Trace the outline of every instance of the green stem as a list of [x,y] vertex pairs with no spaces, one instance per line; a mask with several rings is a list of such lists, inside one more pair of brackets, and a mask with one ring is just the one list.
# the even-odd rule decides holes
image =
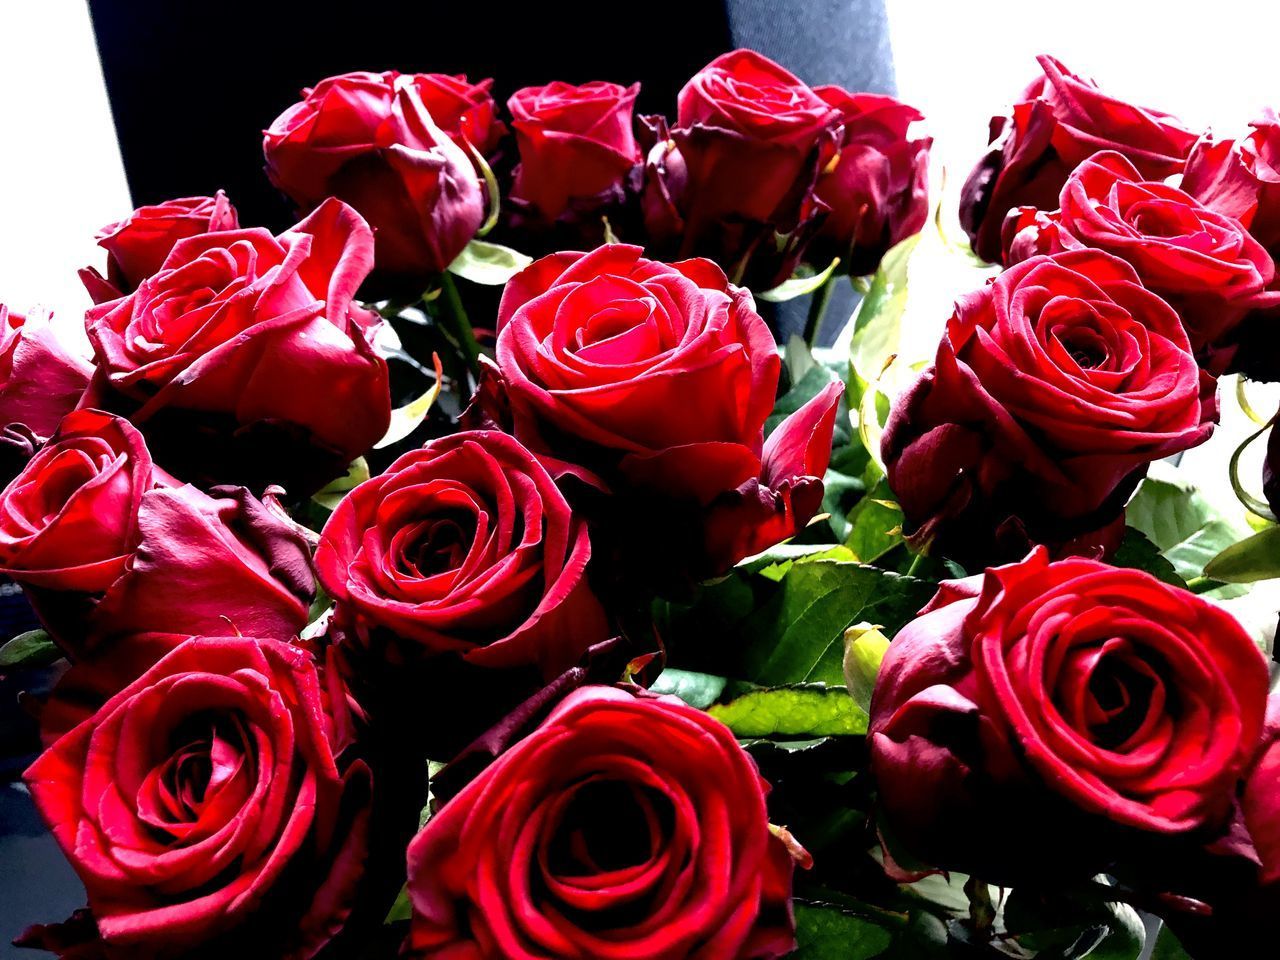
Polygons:
[[915,553],[905,575],[910,576],[914,576],[924,559],[925,555],[924,553]]
[[441,282],[445,311],[449,321],[447,328],[462,351],[468,366],[472,372],[478,374],[479,366],[480,349],[451,273],[445,272],[442,276]]
[[970,926],[985,940],[990,938],[996,914],[988,885],[972,875],[963,886],[969,902]]
[[1205,593],[1218,587],[1223,585],[1221,582],[1202,575],[1192,578],[1187,581],[1187,589],[1194,593],[1199,594]]
[[817,338],[821,328],[823,318],[825,314],[836,285],[837,277],[833,275],[827,279],[819,289],[813,293],[811,300],[804,330],[804,339],[811,349],[817,347]]

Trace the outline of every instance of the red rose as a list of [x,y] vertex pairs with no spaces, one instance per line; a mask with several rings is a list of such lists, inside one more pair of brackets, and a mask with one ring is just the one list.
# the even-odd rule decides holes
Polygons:
[[888,480],[903,507],[909,539],[976,567],[1025,552],[1031,542],[1059,546],[1120,521],[1124,503],[1149,463],[1206,440],[1217,414],[1214,380],[1199,371],[1178,317],[1164,301],[1142,287],[1129,264],[1101,251],[1083,250],[1027,259],[958,302],[932,367],[895,403],[881,444]]
[[790,900],[793,865],[785,843],[770,830],[765,802],[768,786],[729,730],[710,716],[678,701],[604,687],[585,687],[569,695],[537,730],[513,746],[438,812],[409,846],[409,893],[414,912],[406,951],[413,957],[459,956],[513,960],[574,956],[598,958],[647,957],[741,960],[782,957],[795,948]]
[[831,209],[809,251],[809,260],[821,268],[837,255],[841,257],[841,269],[857,276],[873,274],[889,248],[922,230],[929,213],[928,162],[931,137],[910,137],[910,124],[925,119],[917,110],[886,96],[867,93],[849,93],[836,86],[817,87],[814,92],[842,113],[843,134],[836,163],[825,168],[817,182],[814,194]]
[[387,365],[371,346],[370,318],[351,299],[371,266],[373,239],[368,225],[348,206],[330,199],[295,227],[276,238],[260,228],[206,234],[178,242],[160,270],[126,298],[89,309],[85,321],[99,368],[84,405],[104,406],[124,412],[143,429],[158,459],[181,477],[195,482],[243,482],[255,487],[281,482],[296,496],[305,496],[339,473],[385,434],[390,416]]
[[601,214],[624,201],[626,176],[641,159],[633,129],[633,108],[640,84],[625,87],[607,82],[590,82],[577,87],[557,80],[544,86],[520,89],[508,101],[520,157],[510,197],[523,220],[540,221],[545,224],[561,220],[591,221],[583,224],[583,232],[597,243],[603,239]]
[[1267,662],[1238,622],[1217,605],[1137,571],[1077,558],[1051,563],[1040,549],[1023,562],[987,571],[984,577],[944,584],[934,601],[894,639],[881,666],[871,708],[869,747],[883,808],[898,838],[932,865],[974,872],[998,884],[1038,875],[1065,862],[1090,874],[1110,863],[1121,841],[1144,834],[1179,835],[1226,821],[1237,782],[1252,756],[1262,728],[1268,685]]
[[21,583],[52,634],[74,659],[96,658],[111,645],[125,657],[135,677],[161,653],[192,634],[233,628],[247,634],[289,636],[304,627],[314,590],[307,539],[270,497],[261,502],[240,488],[215,488],[212,496],[179,484],[153,465],[141,436],[127,421],[97,411],[81,410],[68,415],[58,432],[0,495],[0,571]]
[[66,334],[60,334],[51,313],[40,309],[23,317],[0,302],[0,425],[21,424],[40,437],[49,437],[65,414],[75,408],[89,381],[93,366]]
[[[1280,257],[1280,120],[1270,109],[1253,125],[1253,133],[1238,140],[1213,140],[1207,136],[1197,143],[1188,160],[1181,187],[1215,212],[1238,219],[1267,250],[1273,261]],[[1280,320],[1273,292],[1262,307],[1246,316],[1227,343],[1220,348],[1221,359],[1230,361],[1230,368],[1256,380],[1280,381],[1280,339],[1276,334]]]
[[[1270,935],[1280,903],[1280,697],[1273,693],[1268,700],[1263,732],[1247,771],[1237,786],[1234,816],[1221,830],[1165,853],[1136,860],[1138,888],[1155,891],[1171,907],[1162,914],[1188,956],[1203,960],[1251,956]],[[1200,909],[1176,909],[1188,900]]]
[[304,99],[280,115],[263,136],[269,179],[304,211],[312,210],[332,195],[352,205],[375,228],[377,243],[377,283],[385,289],[421,293],[433,276],[443,271],[475,235],[485,218],[482,188],[471,160],[438,125],[414,76],[391,71],[380,74],[358,72],[330,78],[303,92]]
[[1026,89],[1008,117],[992,117],[990,153],[974,167],[962,189],[960,218],[976,253],[987,261],[998,261],[1001,250],[1001,228],[1007,211],[1020,206],[1052,207],[1067,176],[1079,164],[1101,149],[1120,152],[1148,179],[1160,179],[1179,172],[1197,137],[1171,115],[1129,104],[1103,93],[1093,82],[1074,75],[1054,58],[1044,55],[1037,58],[1044,74]]
[[1252,122],[1253,133],[1238,139],[1215,140],[1207,136],[1196,143],[1187,160],[1182,182],[1182,189],[1216,212],[1238,219],[1275,259],[1280,256],[1280,119],[1274,110],[1267,110],[1260,119]]
[[[813,200],[814,181],[835,154],[842,113],[783,67],[751,50],[738,50],[722,55],[694,76],[679,93],[677,122],[669,137],[656,144],[649,158],[650,191],[669,198],[670,209],[659,203],[646,210],[652,239],[679,251],[678,256],[707,255],[723,266],[736,283],[750,271],[752,282],[770,286],[788,275],[822,207]],[[793,235],[780,252],[774,234]]]
[[1271,890],[1276,902],[1280,904],[1280,696],[1272,696],[1268,702],[1265,733],[1260,750],[1246,780],[1242,801],[1242,813],[1253,844],[1258,854],[1261,868],[1259,876],[1260,885]]
[[80,278],[95,303],[103,303],[133,291],[145,279],[158,271],[175,244],[182,239],[210,232],[239,229],[236,210],[221,190],[213,197],[191,197],[172,200],[160,204],[140,207],[123,220],[108,225],[98,232],[97,242],[108,254],[107,277],[103,278],[95,268],[82,268]]
[[1158,181],[1145,181],[1131,163],[1118,153],[1102,151],[1080,164],[1063,185],[1057,212],[1046,214],[1029,207],[1011,211],[1004,225],[1005,260],[1008,264],[1032,255],[1086,247],[1103,250],[1130,262],[1144,285],[1174,307],[1186,327],[1193,349],[1201,350],[1223,339],[1250,309],[1269,299],[1262,293],[1274,278],[1275,266],[1263,247],[1234,218],[1210,211],[1184,192]]
[[223,637],[188,639],[40,756],[24,775],[37,806],[83,883],[106,955],[145,958],[252,956],[300,959],[312,957],[341,931],[362,876],[368,824],[370,776],[364,763],[348,758],[346,703],[332,693],[304,650],[273,640]]
[[471,431],[440,438],[399,458],[387,471],[361,484],[341,501],[324,528],[315,559],[325,592],[335,601],[337,621],[366,643],[377,630],[399,639],[399,655],[413,648],[431,655],[455,650],[469,663],[490,667],[539,666],[547,679],[575,664],[590,644],[608,637],[606,620],[584,577],[591,550],[586,525],[574,515],[547,471],[513,437],[490,431]]
[[433,121],[465,152],[469,144],[486,157],[493,154],[506,133],[506,125],[497,119],[495,103],[490,92],[493,83],[492,79],[486,79],[474,84],[470,83],[465,75],[415,74],[410,76]]
[[729,284],[720,268],[702,259],[669,265],[645,259],[639,247],[613,244],[587,254],[561,253],[537,261],[508,282],[498,313],[497,361],[517,435],[532,449],[603,475],[610,486],[633,501],[618,513],[644,517],[635,532],[644,540],[670,535],[690,540],[691,565],[700,572],[724,570],[741,558],[792,535],[807,522],[820,503],[840,387],[835,383],[781,424],[765,441],[762,429],[774,403],[781,360],[748,292]]

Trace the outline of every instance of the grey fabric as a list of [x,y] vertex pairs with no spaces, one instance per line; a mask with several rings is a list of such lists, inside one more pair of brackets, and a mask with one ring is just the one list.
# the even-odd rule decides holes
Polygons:
[[[754,49],[781,63],[811,86],[835,84],[850,90],[894,95],[897,91],[887,15],[884,0],[734,0],[726,5],[733,45]],[[859,300],[849,283],[841,282],[831,297],[817,342],[830,346]],[[771,314],[782,341],[803,330],[810,301],[804,297],[776,306],[761,304],[763,312]]]

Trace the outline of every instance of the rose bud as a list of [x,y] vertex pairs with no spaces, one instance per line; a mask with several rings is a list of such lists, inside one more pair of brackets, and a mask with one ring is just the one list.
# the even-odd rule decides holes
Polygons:
[[499,144],[506,134],[506,125],[497,119],[496,106],[490,91],[493,83],[492,79],[485,79],[473,84],[463,75],[427,74],[410,75],[433,121],[445,133],[466,153],[469,145],[486,157],[494,155]]
[[329,78],[303,93],[304,99],[281,114],[263,135],[267,174],[275,186],[293,200],[302,213],[316,208],[329,196],[350,203],[372,226],[376,234],[376,274],[371,284],[377,291],[418,294],[459,255],[485,219],[482,187],[471,160],[437,124],[415,77],[391,71],[380,74],[360,72]]
[[945,583],[927,608],[893,638],[880,669],[872,702],[869,735],[872,768],[888,824],[905,848],[935,867],[967,871],[1001,885],[1047,876],[1104,872],[1128,844],[1221,826],[1229,816],[1236,784],[1251,758],[1261,732],[1268,688],[1267,662],[1243,627],[1223,608],[1138,570],[1115,568],[1082,557],[1051,563],[1040,548],[1022,562],[986,571],[985,576]]
[[409,893],[413,914],[405,953],[412,957],[467,956],[485,960],[549,957],[777,958],[796,947],[790,899],[793,865],[786,843],[770,828],[765,800],[769,787],[730,731],[718,721],[676,699],[589,685],[568,695],[536,730],[512,746],[433,816],[408,848]]
[[643,258],[641,248],[612,243],[588,254],[560,253],[536,261],[506,284],[498,315],[497,364],[516,433],[533,451],[550,454],[562,470],[584,469],[599,474],[617,497],[611,517],[627,524],[634,551],[654,547],[669,567],[676,556],[696,575],[711,576],[801,529],[820,505],[840,385],[831,385],[764,438],[763,426],[774,404],[781,360],[748,291],[730,285],[719,267],[703,259],[668,265]]
[[215,488],[212,496],[175,482],[152,463],[141,434],[125,420],[91,409],[69,413],[59,430],[0,495],[0,571],[20,583],[55,640],[75,660],[94,659],[108,649],[121,651],[136,676],[161,654],[195,632],[235,629],[247,634],[290,635],[304,627],[314,592],[307,537],[268,496],[261,502],[240,488]]
[[1196,445],[1208,437],[1217,414],[1215,381],[1198,369],[1179,318],[1163,300],[1142,287],[1130,264],[1101,251],[1081,250],[1028,259],[957,302],[933,364],[893,406],[881,446],[889,482],[905,514],[904,530],[912,544],[957,560],[972,569],[1023,555],[1032,543],[1045,543],[1059,552],[1105,552],[1120,530],[1124,503],[1150,462]]
[[[1058,211],[1047,214],[1026,207],[1011,212],[1004,225],[1005,261],[1008,265],[1027,255],[1085,248],[1100,249],[1124,259],[1133,266],[1143,284],[1171,305],[1182,319],[1194,351],[1202,351],[1222,340],[1250,309],[1280,300],[1280,294],[1263,294],[1276,272],[1271,258],[1235,218],[1213,212],[1185,193],[1160,181],[1144,181],[1134,166],[1119,153],[1101,151],[1074,169],[1061,190]],[[1228,353],[1216,351],[1218,365],[1228,362]]]
[[59,331],[51,312],[39,309],[25,316],[0,303],[0,427],[19,423],[43,439],[51,435],[64,415],[75,408],[89,381],[93,368],[83,351],[71,341],[69,334]]
[[393,658],[455,652],[474,665],[502,668],[536,665],[548,680],[575,664],[590,645],[609,636],[607,622],[584,577],[591,550],[586,524],[574,515],[546,469],[515,438],[493,431],[466,431],[434,440],[402,456],[383,473],[361,484],[340,502],[324,528],[315,558],[322,585],[336,604],[336,622],[363,644],[388,636]]
[[910,137],[910,124],[924,119],[922,113],[890,97],[867,93],[850,94],[835,85],[815,88],[819,96],[842,113],[844,131],[837,160],[820,174],[814,193],[830,209],[807,253],[808,260],[821,269],[835,256],[841,257],[841,270],[859,277],[874,273],[887,250],[923,228],[929,213],[928,179],[929,137]]
[[[708,256],[723,266],[735,283],[746,277],[753,287],[767,288],[787,278],[824,208],[813,196],[814,181],[835,155],[842,113],[780,65],[751,50],[738,50],[722,55],[694,76],[679,93],[677,121],[668,142],[659,142],[650,154],[648,176],[663,182],[645,186],[649,194],[669,197],[670,210],[650,199],[646,213],[651,240],[681,257]],[[774,234],[791,236],[780,251]],[[665,155],[673,150],[680,154],[677,162]]]
[[140,207],[123,220],[108,225],[98,232],[97,242],[108,254],[106,279],[93,267],[84,268],[78,273],[94,303],[102,303],[133,292],[143,280],[159,271],[169,253],[179,240],[209,232],[238,229],[239,223],[235,209],[221,190],[212,197],[199,196],[177,199],[154,205]]
[[[341,933],[362,879],[369,822],[370,774],[347,738],[349,706],[304,650],[279,641],[235,636],[188,639],[43,753],[24,774],[35,803],[85,887],[101,955],[154,958],[253,956],[302,960],[313,956]],[[30,930],[25,945],[70,950],[65,939],[70,930]]]
[[306,496],[343,471],[385,434],[391,417],[387,364],[371,347],[373,315],[353,303],[354,293],[372,265],[373,239],[368,225],[349,206],[329,199],[298,225],[275,238],[262,228],[211,233],[178,242],[161,269],[128,297],[89,309],[86,324],[98,368],[83,405],[105,407],[125,414],[142,428],[157,459],[181,479],[201,484],[235,482],[257,489],[281,483],[295,497]]
[[977,255],[992,263],[1001,256],[1001,227],[1008,211],[1021,205],[1052,209],[1069,172],[1098,150],[1115,150],[1130,160],[1147,180],[1158,180],[1179,172],[1197,137],[1171,115],[1123,102],[1102,92],[1093,82],[1077,76],[1052,57],[1041,55],[1037,59],[1045,75],[1029,84],[1008,116],[991,118],[990,152],[973,168],[961,191],[960,219]]
[[520,157],[511,192],[514,227],[532,232],[544,231],[558,222],[571,232],[578,245],[595,246],[604,241],[603,216],[618,221],[617,211],[626,199],[626,178],[641,158],[633,130],[633,108],[640,84],[625,87],[607,82],[592,82],[577,86],[558,81],[543,86],[523,88],[507,100]]

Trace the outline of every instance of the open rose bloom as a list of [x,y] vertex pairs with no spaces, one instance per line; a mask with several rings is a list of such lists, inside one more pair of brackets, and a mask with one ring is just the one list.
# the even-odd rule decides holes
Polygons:
[[[266,176],[299,217],[267,226],[211,183],[118,212],[79,277],[93,303],[81,316],[0,298],[0,613],[25,626],[0,637],[0,737],[85,895],[73,915],[35,915],[15,943],[69,960],[835,960],[1219,960],[1268,956],[1280,904],[1280,697],[1272,678],[1280,576],[1280,430],[1250,379],[1280,380],[1280,124],[1273,109],[1222,137],[1118,98],[1045,54],[1040,76],[991,122],[990,143],[956,196],[947,192],[923,110],[821,73],[821,58],[727,50],[662,93],[655,74],[689,53],[683,41],[648,51],[633,77],[596,66],[519,77],[506,57],[454,63],[439,32],[412,38],[420,63],[360,63],[281,99],[262,140]],[[505,9],[475,8],[477,36],[509,28]],[[830,316],[846,283],[862,297],[852,316]],[[958,212],[973,253],[939,234]]]
[[[261,228],[209,232],[176,243],[157,273],[147,278],[133,294],[92,307],[85,319],[97,370],[82,404],[119,410],[142,428],[162,459],[180,477],[209,482],[279,483],[295,494],[308,494],[339,473],[385,433],[390,414],[386,364],[370,343],[380,319],[354,302],[354,294],[374,263],[371,227],[349,206],[330,199],[295,227],[275,237]],[[317,398],[312,387],[323,382],[324,393]]]

